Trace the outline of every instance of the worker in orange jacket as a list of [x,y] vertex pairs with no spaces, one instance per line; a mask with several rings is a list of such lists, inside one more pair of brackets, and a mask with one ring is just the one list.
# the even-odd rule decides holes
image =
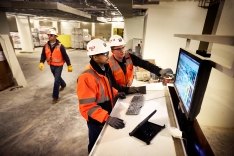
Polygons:
[[88,152],[90,152],[93,146],[105,123],[117,129],[121,129],[125,126],[124,122],[120,118],[109,116],[115,103],[115,99],[118,94],[117,90],[112,87],[111,78],[111,71],[108,63],[110,47],[106,45],[106,43],[100,39],[93,39],[87,44],[88,56],[91,58],[89,66],[78,78],[77,85],[77,94],[79,102],[79,109],[82,116],[86,119],[89,131],[89,139]]
[[[57,34],[55,30],[54,29],[50,29],[48,33],[48,35],[49,41],[44,45],[41,56],[39,67],[40,71],[44,69],[44,63],[46,60],[49,66],[50,64],[50,68],[52,73],[54,77],[54,84],[52,98],[53,96],[53,103],[57,103],[59,99],[59,91],[63,90],[66,86],[66,84],[64,80],[63,80],[61,76],[64,63],[66,62],[66,63],[68,67],[68,72],[72,72],[72,68],[70,60],[63,45],[55,38],[57,38]],[[61,89],[60,87],[61,85]]]
[[124,86],[131,86],[133,81],[134,75],[134,66],[138,66],[147,70],[159,76],[167,74],[173,74],[173,72],[170,68],[163,69],[153,64],[138,57],[137,56],[127,52],[126,53],[124,49],[125,47],[125,43],[122,37],[118,35],[113,35],[110,39],[109,43],[110,41],[111,50],[113,55],[110,57],[109,62],[111,69],[116,80],[119,85]]

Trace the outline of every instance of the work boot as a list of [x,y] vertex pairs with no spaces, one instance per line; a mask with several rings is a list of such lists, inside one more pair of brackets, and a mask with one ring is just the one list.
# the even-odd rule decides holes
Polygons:
[[58,103],[59,99],[60,98],[53,98],[52,103],[53,104],[54,104]]

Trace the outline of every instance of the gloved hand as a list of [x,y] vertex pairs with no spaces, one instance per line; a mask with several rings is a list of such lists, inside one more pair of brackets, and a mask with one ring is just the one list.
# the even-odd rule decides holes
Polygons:
[[121,99],[125,99],[126,98],[126,94],[124,92],[120,92],[116,95]]
[[118,117],[112,117],[110,115],[106,122],[107,124],[116,129],[121,129],[125,127],[125,124],[122,119],[116,118]]
[[129,87],[128,92],[126,93],[131,94],[138,93],[139,91],[137,87]]
[[117,101],[119,99],[117,98],[124,99],[126,98],[126,94],[123,92],[118,92],[118,94],[114,97],[113,101],[114,105]]
[[164,76],[173,74],[173,73],[172,69],[168,68],[164,69],[161,69],[160,72],[159,72],[162,77]]
[[72,70],[73,70],[71,65],[69,65],[68,68],[68,72],[72,72]]
[[44,64],[41,62],[38,67],[40,67],[38,68],[42,71],[44,68]]

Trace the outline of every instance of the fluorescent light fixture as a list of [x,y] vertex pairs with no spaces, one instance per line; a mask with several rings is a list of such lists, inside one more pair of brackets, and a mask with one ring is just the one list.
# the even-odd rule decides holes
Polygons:
[[113,17],[112,20],[112,22],[123,22],[124,21],[123,17]]
[[103,17],[97,17],[97,21],[104,22],[105,23],[109,21],[105,18]]

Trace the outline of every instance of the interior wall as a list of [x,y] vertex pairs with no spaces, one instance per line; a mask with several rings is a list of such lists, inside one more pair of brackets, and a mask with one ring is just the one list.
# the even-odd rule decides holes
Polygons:
[[75,28],[80,28],[80,22],[77,22],[73,21],[75,22],[71,21],[62,21],[60,22],[61,34],[65,34],[70,35],[72,34],[72,29]]
[[[233,98],[234,92],[234,78],[226,75],[223,73],[215,69],[212,69],[208,85],[203,103],[201,111],[198,117],[198,120],[200,124],[204,125],[220,127],[233,128],[234,126],[233,113],[234,115],[234,102]],[[226,0],[224,4],[223,12],[222,12],[218,27],[216,34],[219,35],[229,35],[234,36],[233,26],[234,24],[234,1],[230,0]],[[217,62],[227,67],[231,68],[234,62],[234,46],[230,46],[218,44],[213,44],[211,52],[211,58]]]
[[[145,34],[143,52],[143,58],[147,59],[154,58],[157,65],[161,66],[163,68],[168,68],[166,67],[172,68],[175,73],[177,58],[180,47],[185,47],[186,39],[174,37],[174,34],[201,34],[202,32],[207,10],[198,7],[198,2],[190,1],[180,1],[182,2],[175,1],[170,2],[162,2],[158,5],[149,5],[147,13],[148,13]],[[190,45],[190,49],[193,50],[197,49],[199,42],[197,41],[192,41]]]
[[132,48],[132,39],[135,38],[139,39],[143,39],[143,35],[144,21],[144,16],[138,16],[140,17],[129,18],[125,19],[124,32],[124,39],[127,44],[126,46],[129,48]]
[[96,23],[95,26],[95,37],[100,38],[105,40],[109,40],[109,39],[111,36],[111,23]]
[[88,22],[81,22],[80,24],[80,28],[84,29],[88,29],[89,34],[91,34],[92,28],[92,23]]
[[[198,2],[180,2],[160,2],[160,4],[155,6],[149,6],[145,34],[143,51],[143,56],[145,59],[150,58],[155,58],[156,64],[164,68],[169,67],[175,72],[178,54],[180,47],[185,47],[186,43],[186,39],[182,38],[174,37],[174,34],[201,34],[206,16],[207,10],[198,7]],[[234,95],[234,79],[212,68],[212,70],[207,88],[203,101],[200,113],[197,117],[199,124],[207,126],[226,127],[234,127],[233,112],[234,114],[234,101],[232,96]],[[234,23],[234,5],[232,0],[226,0],[217,31],[216,35],[234,35],[233,27]],[[230,68],[234,61],[234,46],[227,46],[219,44],[213,44],[212,51],[212,59]],[[198,50],[199,41],[192,40],[189,49],[193,51]]]

